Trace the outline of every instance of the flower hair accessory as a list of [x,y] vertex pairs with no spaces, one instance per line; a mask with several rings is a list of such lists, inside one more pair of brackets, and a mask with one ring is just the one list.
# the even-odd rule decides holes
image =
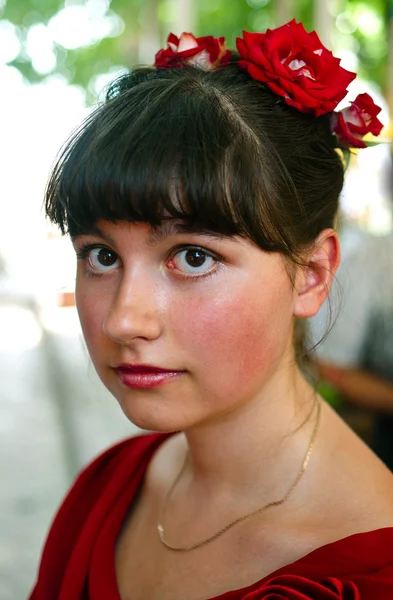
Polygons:
[[337,137],[337,145],[342,148],[365,148],[368,144],[362,139],[366,134],[370,133],[375,136],[379,135],[383,127],[377,116],[381,111],[381,108],[375,104],[373,100],[369,94],[364,93],[357,96],[356,100],[351,102],[351,106],[344,109],[338,112],[333,112],[331,120],[332,127],[332,131]]
[[[269,29],[264,33],[254,33],[243,31],[243,37],[237,37],[236,44],[239,55],[238,66],[249,73],[251,78],[265,84],[275,94],[281,97],[287,104],[300,112],[310,114],[316,117],[331,113],[331,129],[335,146],[345,151],[351,148],[365,148],[369,144],[362,139],[368,134],[378,136],[384,126],[377,117],[381,110],[368,94],[360,94],[350,106],[340,111],[334,111],[347,94],[349,84],[356,78],[356,74],[343,68],[340,61],[324,46],[315,31],[308,33],[302,24],[293,20],[275,29]],[[197,38],[190,33],[183,33],[179,38],[171,33],[167,39],[167,48],[161,50],[156,54],[154,66],[161,68],[180,68],[188,64],[207,70],[212,70],[229,63],[232,53],[226,49],[224,37],[205,36]]]
[[170,33],[167,39],[167,49],[162,49],[156,54],[154,66],[164,68],[180,68],[186,64],[193,65],[208,70],[212,70],[218,66],[228,64],[232,53],[226,49],[225,38],[223,37],[216,38],[212,36],[196,37],[190,33],[182,33],[180,38]]
[[283,97],[286,102],[301,112],[312,113],[317,116],[333,111],[337,105],[347,94],[347,86],[355,79],[356,74],[346,70],[340,66],[340,60],[334,57],[332,53],[324,47],[315,32],[307,33],[302,25],[294,20],[274,30],[268,29],[266,33],[255,33],[243,32],[243,38],[237,38],[237,48],[240,55],[239,66],[248,71],[252,78],[265,83],[276,94]]

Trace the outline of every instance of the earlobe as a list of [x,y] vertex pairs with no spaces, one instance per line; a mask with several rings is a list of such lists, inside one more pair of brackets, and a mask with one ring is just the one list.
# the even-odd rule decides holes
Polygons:
[[305,258],[306,266],[299,272],[296,284],[296,296],[294,310],[294,316],[301,318],[307,318],[315,315],[325,300],[328,294],[340,261],[340,248],[337,233],[331,229],[326,229],[320,233],[308,255]]

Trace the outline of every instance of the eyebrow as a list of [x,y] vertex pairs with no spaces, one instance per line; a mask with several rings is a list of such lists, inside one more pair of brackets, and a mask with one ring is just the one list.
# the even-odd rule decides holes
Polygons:
[[73,236],[71,236],[71,240],[74,241],[78,238],[84,236],[93,235],[100,237],[106,241],[107,241],[109,245],[114,246],[115,242],[111,236],[103,231],[99,226],[95,224],[87,228]]
[[232,236],[214,231],[197,223],[183,221],[179,221],[174,219],[169,219],[161,222],[158,226],[153,228],[153,230],[149,236],[148,244],[153,246],[163,241],[169,237],[182,234],[193,234],[209,236],[215,239],[224,239]]
[[[227,238],[236,239],[231,235],[225,234],[214,231],[197,223],[175,220],[177,219],[168,219],[163,221],[157,226],[153,227],[147,242],[149,246],[153,247],[169,237],[184,234],[192,234],[209,236],[216,240],[229,239]],[[72,237],[73,240],[84,235],[96,235],[107,241],[109,245],[114,246],[116,242],[109,234],[105,232],[96,224],[86,230]]]

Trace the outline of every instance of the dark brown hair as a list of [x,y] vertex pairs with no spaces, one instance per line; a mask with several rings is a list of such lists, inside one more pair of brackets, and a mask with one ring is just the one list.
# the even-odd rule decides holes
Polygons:
[[70,138],[52,172],[46,191],[46,211],[49,218],[72,236],[92,230],[98,220],[147,222],[156,228],[163,219],[175,217],[190,222],[202,231],[208,230],[227,235],[247,236],[264,250],[281,252],[294,261],[323,229],[333,226],[343,181],[343,164],[333,146],[328,114],[318,118],[297,111],[237,66],[236,57],[230,65],[208,72],[189,66],[179,69],[139,68],[115,81],[108,90],[106,101],[93,112]]

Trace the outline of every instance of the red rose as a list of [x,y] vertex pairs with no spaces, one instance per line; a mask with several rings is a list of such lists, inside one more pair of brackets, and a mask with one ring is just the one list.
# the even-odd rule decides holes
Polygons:
[[319,583],[300,576],[292,575],[281,575],[270,580],[259,589],[245,595],[242,600],[361,600],[360,593],[355,584],[349,581],[343,582],[335,578],[329,578]]
[[175,68],[182,67],[185,63],[195,65],[207,70],[211,70],[220,65],[228,64],[232,53],[226,49],[225,41],[224,37],[215,38],[212,36],[207,36],[196,38],[191,33],[183,33],[179,38],[171,33],[167,39],[167,49],[162,49],[156,54],[154,66],[158,67]]
[[318,116],[332,111],[347,93],[347,87],[357,74],[348,71],[340,66],[340,59],[335,58],[332,53],[325,48],[315,32],[307,33],[302,24],[293,20],[287,24],[273,30],[268,29],[265,33],[255,33],[243,32],[243,38],[237,38],[237,49],[241,56],[239,66],[248,71],[251,77],[259,81],[266,83],[273,92],[283,97],[287,103],[302,112],[314,114]]
[[375,104],[373,100],[369,94],[364,93],[357,96],[354,102],[351,102],[351,106],[332,114],[332,132],[336,134],[339,141],[339,147],[347,147],[364,148],[368,145],[361,139],[368,133],[378,136],[383,128],[383,125],[376,116],[381,112],[381,108]]

